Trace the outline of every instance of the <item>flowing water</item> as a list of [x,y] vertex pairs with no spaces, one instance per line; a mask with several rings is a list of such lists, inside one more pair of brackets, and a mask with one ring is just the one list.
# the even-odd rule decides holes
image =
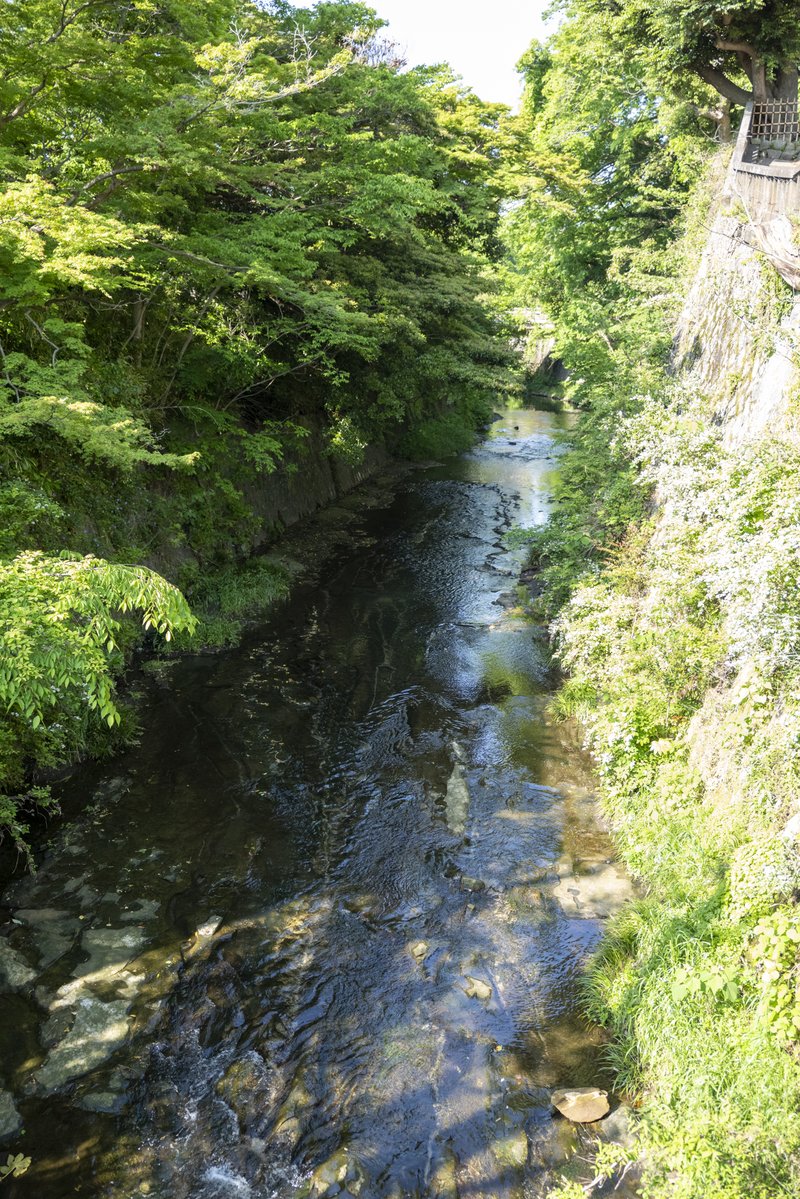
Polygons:
[[325,563],[235,651],[174,660],[149,681],[140,744],[112,763],[83,765],[62,785],[64,804],[76,815],[55,832],[37,874],[7,886],[0,970],[0,1124],[9,1135],[3,1144],[34,1159],[26,1176],[3,1184],[7,1199],[131,1196],[200,1199],[360,1195],[362,1199],[517,1199],[544,1194],[553,1171],[587,1135],[551,1113],[551,1087],[603,1084],[600,1038],[576,1014],[577,979],[607,915],[628,896],[596,814],[588,768],[573,730],[546,718],[552,675],[543,635],[516,608],[520,556],[503,543],[509,526],[546,521],[559,417],[530,411],[504,414],[478,449],[442,467],[415,469],[357,495],[294,534],[296,545]]

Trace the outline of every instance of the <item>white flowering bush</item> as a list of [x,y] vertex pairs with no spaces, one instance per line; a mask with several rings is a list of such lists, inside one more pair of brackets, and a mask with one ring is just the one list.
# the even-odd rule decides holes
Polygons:
[[800,859],[795,846],[782,837],[766,835],[738,847],[732,856],[729,878],[729,904],[733,919],[763,915],[777,904],[791,900],[800,885]]

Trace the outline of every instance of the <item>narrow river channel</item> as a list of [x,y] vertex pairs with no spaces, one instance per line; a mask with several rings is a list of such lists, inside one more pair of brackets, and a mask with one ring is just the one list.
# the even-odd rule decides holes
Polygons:
[[65,809],[77,813],[55,831],[36,875],[12,880],[3,896],[0,986],[0,1125],[10,1134],[1,1144],[34,1159],[26,1176],[1,1184],[6,1198],[288,1199],[337,1194],[365,1199],[518,1199],[545,1194],[552,1172],[587,1134],[552,1114],[548,1094],[556,1085],[602,1085],[601,1045],[576,1011],[579,973],[608,916],[629,893],[597,818],[589,770],[574,730],[546,719],[551,673],[544,637],[516,609],[520,554],[504,546],[509,527],[546,521],[560,416],[526,411],[505,413],[476,450],[443,466],[415,469],[349,498],[294,538],[336,538],[324,566],[235,651],[174,660],[149,682],[140,745],[111,763],[82,765],[63,785]]

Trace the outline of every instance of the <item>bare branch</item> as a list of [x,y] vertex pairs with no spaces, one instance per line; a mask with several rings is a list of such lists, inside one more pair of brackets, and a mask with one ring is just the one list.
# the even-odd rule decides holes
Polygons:
[[86,183],[79,191],[75,192],[67,203],[67,206],[73,206],[78,203],[82,195],[96,185],[109,180],[113,180],[121,176],[134,173],[157,172],[165,170],[167,168],[148,164],[132,165],[125,167],[116,168],[95,177]]
[[1,342],[0,344],[0,365],[2,365],[5,380],[10,390],[14,393],[17,403],[21,402],[21,395],[19,390],[12,380],[8,372],[6,356]]
[[44,330],[26,309],[24,316],[35,329],[46,344],[50,346],[53,352],[51,358],[51,366],[55,366],[58,355],[62,348],[59,346],[48,337]]
[[715,44],[718,50],[727,51],[744,54],[753,59],[759,57],[756,49],[749,43],[738,41],[727,41],[719,38]]

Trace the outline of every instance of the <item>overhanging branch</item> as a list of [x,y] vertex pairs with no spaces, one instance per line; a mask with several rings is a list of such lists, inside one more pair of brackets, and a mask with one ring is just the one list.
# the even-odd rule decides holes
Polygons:
[[755,48],[749,43],[741,41],[728,41],[721,39],[716,41],[716,48],[720,50],[733,52],[742,53],[753,59],[757,58],[758,54]]
[[702,79],[713,87],[725,98],[738,105],[745,105],[753,99],[753,93],[739,86],[725,76],[721,70],[708,66],[703,65],[696,68],[697,73]]

